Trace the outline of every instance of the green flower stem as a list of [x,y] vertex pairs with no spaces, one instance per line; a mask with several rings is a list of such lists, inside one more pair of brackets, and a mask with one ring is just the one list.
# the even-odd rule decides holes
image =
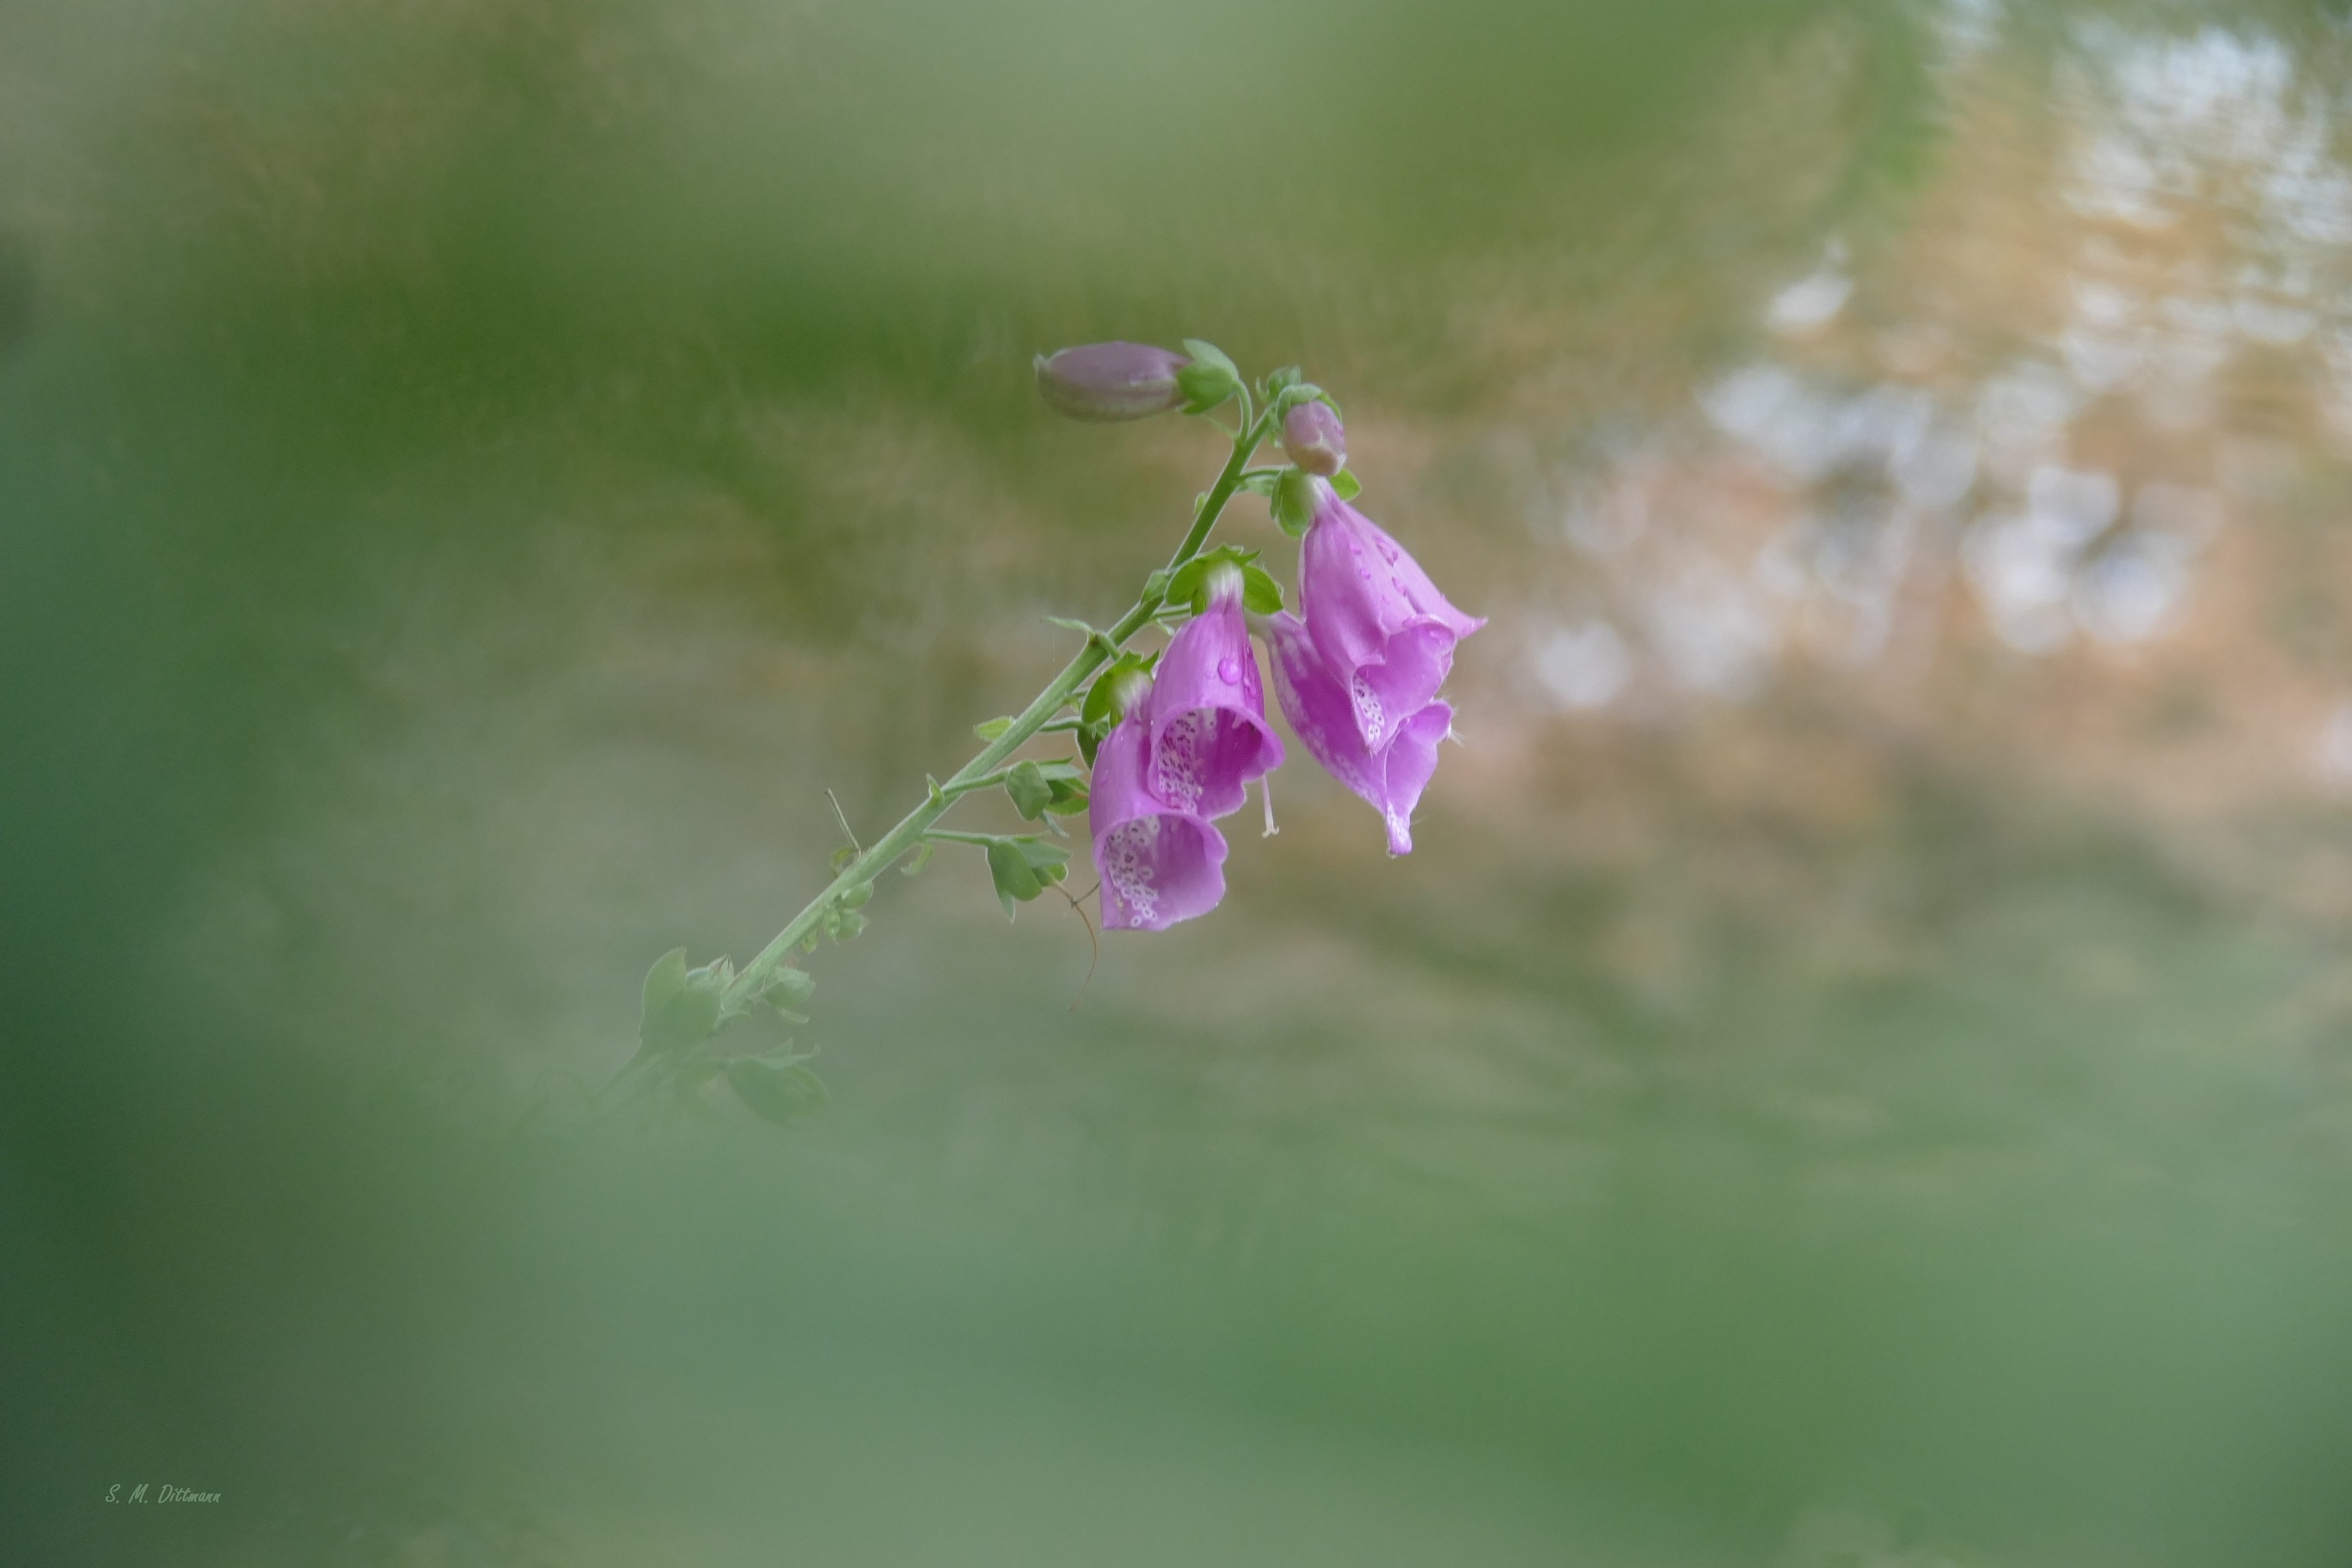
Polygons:
[[[846,894],[870,884],[898,858],[921,841],[960,795],[979,787],[1023,744],[1045,729],[1068,727],[1052,723],[1081,685],[1155,616],[1164,602],[1164,589],[1150,588],[1100,639],[1090,639],[1000,736],[843,870],[739,973],[722,995],[722,1014],[732,1014],[749,1005],[783,959],[820,924],[828,907]],[[1165,568],[1171,574],[1201,551],[1223,510],[1241,486],[1250,458],[1272,433],[1273,413],[1256,414],[1244,401],[1244,418],[1229,459],[1213,488],[1201,500],[1192,527]]]
[[924,831],[923,837],[930,841],[963,843],[984,847],[995,842],[1000,836],[980,834],[934,828]]

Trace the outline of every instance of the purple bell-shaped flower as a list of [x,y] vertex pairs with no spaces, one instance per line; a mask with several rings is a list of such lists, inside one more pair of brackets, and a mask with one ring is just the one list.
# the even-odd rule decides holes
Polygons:
[[1089,818],[1095,861],[1101,881],[1101,922],[1105,930],[1159,930],[1213,910],[1223,898],[1227,845],[1219,831],[1192,811],[1172,807],[1154,794],[1146,782],[1152,751],[1150,701],[1147,697],[1123,717],[1098,748],[1091,780]]
[[1306,631],[1346,698],[1364,749],[1376,753],[1432,703],[1451,670],[1454,645],[1486,624],[1453,607],[1403,547],[1339,498],[1328,483],[1317,480],[1313,518],[1300,546],[1299,598]]
[[1168,806],[1214,820],[1242,807],[1246,784],[1281,765],[1285,749],[1265,721],[1262,682],[1243,608],[1244,578],[1240,568],[1225,565],[1210,574],[1207,608],[1179,629],[1158,662],[1153,687],[1147,701],[1150,745],[1146,781],[1152,793]]
[[1317,647],[1305,622],[1284,611],[1258,622],[1271,656],[1275,684],[1283,710],[1298,739],[1333,777],[1380,812],[1386,825],[1392,856],[1411,852],[1411,816],[1435,767],[1437,744],[1451,733],[1453,710],[1443,700],[1429,700],[1386,729],[1386,738],[1377,746],[1368,745],[1359,723],[1361,706]]

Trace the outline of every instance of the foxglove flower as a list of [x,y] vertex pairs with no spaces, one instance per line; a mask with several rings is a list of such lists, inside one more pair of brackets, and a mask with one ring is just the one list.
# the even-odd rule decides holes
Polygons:
[[1312,521],[1300,545],[1299,598],[1307,633],[1348,700],[1363,748],[1375,754],[1432,703],[1451,669],[1454,645],[1486,624],[1453,607],[1403,548],[1318,479]]
[[1280,765],[1285,749],[1265,721],[1262,684],[1243,608],[1244,576],[1239,568],[1223,564],[1208,578],[1208,607],[1180,628],[1159,660],[1153,687],[1146,704],[1150,741],[1147,784],[1167,806],[1213,819],[1229,815],[1244,805],[1245,785]]
[[1152,747],[1149,700],[1120,720],[1097,751],[1091,783],[1089,818],[1095,860],[1100,878],[1103,928],[1157,931],[1207,912],[1223,899],[1227,846],[1220,832],[1196,814],[1170,806],[1152,793],[1145,781]]
[[1134,420],[1174,409],[1184,401],[1177,374],[1191,363],[1185,355],[1151,346],[1120,341],[1070,347],[1034,361],[1039,392],[1049,407],[1068,417],[1097,422]]
[[1346,462],[1345,430],[1337,414],[1326,404],[1317,399],[1293,406],[1283,418],[1282,441],[1286,455],[1296,466],[1311,474],[1327,478],[1338,473]]
[[1380,812],[1387,826],[1391,856],[1411,852],[1411,816],[1435,767],[1437,744],[1450,734],[1454,710],[1444,700],[1429,700],[1391,727],[1380,746],[1368,745],[1357,720],[1361,709],[1339,674],[1321,655],[1306,623],[1286,611],[1259,621],[1271,658],[1276,687],[1284,711],[1300,742],[1333,777]]

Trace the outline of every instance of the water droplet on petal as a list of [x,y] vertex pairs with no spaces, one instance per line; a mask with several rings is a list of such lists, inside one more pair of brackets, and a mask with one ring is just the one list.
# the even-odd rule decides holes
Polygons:
[[1228,684],[1234,684],[1239,680],[1240,671],[1238,661],[1233,658],[1229,657],[1221,660],[1217,668],[1217,672],[1221,680]]

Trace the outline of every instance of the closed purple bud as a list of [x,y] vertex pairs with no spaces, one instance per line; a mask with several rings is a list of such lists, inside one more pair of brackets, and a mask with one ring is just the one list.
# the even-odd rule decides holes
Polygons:
[[1284,748],[1265,721],[1263,688],[1243,610],[1243,574],[1237,567],[1224,566],[1210,578],[1209,607],[1177,631],[1157,666],[1149,705],[1150,752],[1146,780],[1158,798],[1169,806],[1213,820],[1241,808],[1246,784],[1280,765]]
[[1386,533],[1339,498],[1329,485],[1317,481],[1313,520],[1301,543],[1298,594],[1307,633],[1349,699],[1364,746],[1376,752],[1405,723],[1431,704],[1450,672],[1454,645],[1486,624],[1483,618],[1465,616],[1446,600],[1411,555]]
[[1146,705],[1120,721],[1098,749],[1090,783],[1089,819],[1096,866],[1101,879],[1101,922],[1104,930],[1163,930],[1172,923],[1208,912],[1221,900],[1225,887],[1222,868],[1228,847],[1217,829],[1192,813],[1170,808],[1145,785],[1151,744]]
[[1066,416],[1088,421],[1119,421],[1143,418],[1175,408],[1184,400],[1176,374],[1191,362],[1183,355],[1149,345],[1115,342],[1070,347],[1034,361],[1039,391],[1049,407]]
[[1283,420],[1282,443],[1292,462],[1305,471],[1326,479],[1338,473],[1346,462],[1345,430],[1339,416],[1329,405],[1318,400],[1300,403],[1289,410]]
[[1285,611],[1259,623],[1268,644],[1276,691],[1293,730],[1316,760],[1343,785],[1379,810],[1387,827],[1391,855],[1411,853],[1411,816],[1435,768],[1437,745],[1451,732],[1453,710],[1444,700],[1430,701],[1395,725],[1382,745],[1368,747],[1356,721],[1356,705],[1345,685],[1318,650],[1305,623]]

